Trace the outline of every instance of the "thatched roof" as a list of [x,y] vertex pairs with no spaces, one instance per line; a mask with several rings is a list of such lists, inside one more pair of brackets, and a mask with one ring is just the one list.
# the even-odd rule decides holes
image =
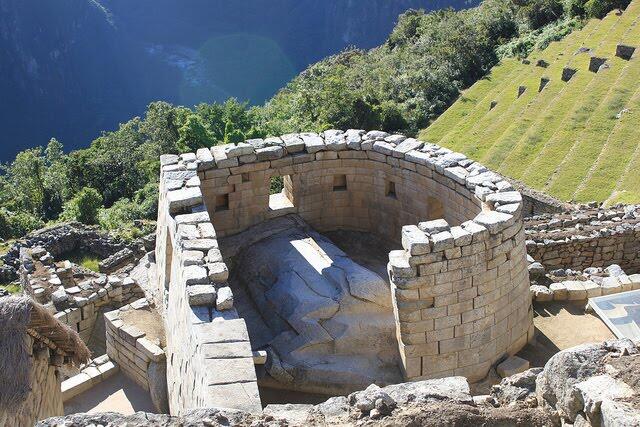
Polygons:
[[68,326],[60,322],[42,306],[25,296],[0,298],[0,410],[14,408],[23,402],[30,390],[31,380],[31,360],[29,356],[31,349],[27,347],[25,337],[29,335],[72,363],[80,364],[89,360],[90,352],[77,333]]

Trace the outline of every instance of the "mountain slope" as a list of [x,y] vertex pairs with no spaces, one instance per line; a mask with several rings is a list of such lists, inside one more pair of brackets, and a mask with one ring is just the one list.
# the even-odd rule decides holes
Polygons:
[[380,0],[319,1],[311,0],[247,0],[242,2],[222,0],[0,0],[0,126],[3,130],[0,140],[0,161],[10,160],[20,149],[46,143],[50,137],[58,137],[68,149],[85,146],[103,130],[116,129],[118,123],[143,112],[149,101],[161,100],[187,105],[202,102],[220,101],[232,96],[258,104],[267,99],[307,65],[353,44],[367,49],[382,43],[393,27],[398,15],[409,8],[465,7],[478,2],[474,0],[402,0],[391,2]]
[[[561,199],[581,201],[640,202],[640,184],[636,173],[640,155],[640,140],[635,139],[640,99],[640,59],[637,52],[630,60],[616,57],[616,45],[621,44],[640,47],[640,1],[634,0],[623,13],[614,10],[601,20],[592,20],[582,29],[573,33],[542,51],[533,52],[526,62],[508,59],[492,69],[489,75],[461,94],[459,100],[420,134],[423,138],[465,153],[504,174]],[[606,58],[605,66],[589,71],[591,57]],[[561,77],[566,67],[577,71],[566,83]],[[546,67],[538,66],[539,60],[546,61]]]

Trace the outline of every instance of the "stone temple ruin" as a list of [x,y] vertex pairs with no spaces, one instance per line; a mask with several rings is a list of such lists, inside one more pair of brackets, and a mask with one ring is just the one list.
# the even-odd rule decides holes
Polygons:
[[[155,294],[164,319],[167,344],[167,377],[170,413],[181,413],[194,407],[213,406],[257,410],[261,407],[253,358],[266,351],[266,380],[274,387],[293,390],[346,393],[368,386],[462,374],[473,381],[483,378],[494,363],[519,350],[534,336],[522,217],[522,197],[506,180],[460,154],[401,135],[351,130],[301,134],[199,150],[196,154],[164,155],[162,163],[156,254],[160,287]],[[347,236],[372,252],[361,261],[333,243]],[[283,191],[270,196],[270,185],[273,178],[283,179]],[[376,249],[383,251],[382,260],[376,259]]]
[[[628,339],[617,340],[590,311],[596,299],[616,294],[604,309],[628,323],[636,308],[625,303],[625,295],[640,289],[640,206],[569,205],[510,181],[462,155],[416,139],[374,131],[329,131],[320,134],[306,133],[202,149],[195,153],[162,156],[157,233],[131,243],[119,242],[90,227],[72,223],[38,231],[15,243],[3,260],[8,272],[17,278],[25,296],[0,298],[1,335],[26,342],[18,363],[12,353],[0,355],[0,367],[20,367],[21,377],[12,369],[0,369],[0,419],[15,425],[30,425],[41,419],[37,425],[268,425],[350,425],[362,422],[431,425],[438,419],[441,425],[639,425],[640,411],[633,399],[640,393],[634,376],[640,367],[639,347]],[[100,271],[91,271],[65,259],[77,248],[100,256]],[[117,394],[138,401],[135,415],[103,413]],[[580,345],[589,341],[578,337],[565,346],[567,334],[580,335],[592,327],[598,344]],[[583,312],[573,320],[559,315],[561,311]],[[11,391],[18,377],[23,393]],[[561,317],[548,328],[551,313]]]

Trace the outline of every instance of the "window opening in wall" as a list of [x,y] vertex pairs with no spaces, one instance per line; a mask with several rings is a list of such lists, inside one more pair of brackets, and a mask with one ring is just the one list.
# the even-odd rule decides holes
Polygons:
[[333,186],[333,191],[346,191],[347,189],[347,184],[346,175],[334,175]]
[[391,181],[387,181],[386,183],[386,187],[385,192],[386,196],[395,199],[397,198],[396,193],[396,191],[395,182]]
[[270,193],[271,195],[275,194],[280,193],[283,191],[284,185],[283,177],[281,176],[274,176],[270,178]]
[[292,193],[292,183],[291,178],[288,174],[284,176],[272,176],[270,179],[270,185],[269,208],[272,212],[276,211],[283,214],[295,212],[295,207],[290,197]]
[[249,173],[242,173],[241,175],[242,181],[243,183],[248,182],[250,181],[250,177]]
[[216,195],[215,204],[215,212],[224,211],[229,209],[229,194],[219,194],[221,195]]

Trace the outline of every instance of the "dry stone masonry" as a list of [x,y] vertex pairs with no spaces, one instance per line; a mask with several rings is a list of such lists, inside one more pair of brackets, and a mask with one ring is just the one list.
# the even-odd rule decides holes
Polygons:
[[591,267],[606,267],[612,264],[616,264],[629,274],[640,272],[640,209],[633,205],[612,207],[605,209],[592,206],[588,207],[584,206],[557,214],[536,216],[525,219],[527,253],[549,270],[560,268],[568,268],[576,270],[584,270]]
[[53,256],[42,247],[35,247],[31,249],[21,248],[20,282],[25,293],[44,306],[60,321],[73,327],[80,335],[84,341],[88,343],[97,321],[104,307],[114,306],[119,307],[141,298],[145,294],[135,281],[129,277],[101,274],[82,269],[68,261],[55,262]]
[[[303,133],[220,146],[178,156],[163,155],[162,162],[156,254],[159,280],[164,295],[158,305],[162,308],[167,334],[168,384],[171,413],[182,413],[191,408],[207,406],[237,407],[256,411],[261,407],[245,321],[237,316],[228,284],[228,268],[217,238],[234,235],[268,219],[295,213],[319,232],[343,229],[371,232],[402,244],[402,250],[390,252],[388,269],[398,345],[405,377],[412,380],[459,374],[475,380],[484,377],[492,364],[523,347],[533,336],[532,315],[522,220],[522,197],[508,181],[461,154],[411,138],[379,131],[331,130],[321,134]],[[269,195],[271,178],[281,177],[285,185],[281,194]]]
[[[143,298],[104,315],[106,326],[106,344],[108,357],[118,365],[124,374],[150,393],[151,399],[158,413],[168,413],[166,389],[166,362],[165,353],[162,349],[164,342],[164,336],[150,336],[142,325],[143,321],[146,323],[145,327],[157,329],[157,325],[149,324],[149,320],[154,321],[153,311],[147,300]],[[131,319],[141,316],[141,322],[132,325]],[[128,319],[123,319],[123,312],[132,314]]]

